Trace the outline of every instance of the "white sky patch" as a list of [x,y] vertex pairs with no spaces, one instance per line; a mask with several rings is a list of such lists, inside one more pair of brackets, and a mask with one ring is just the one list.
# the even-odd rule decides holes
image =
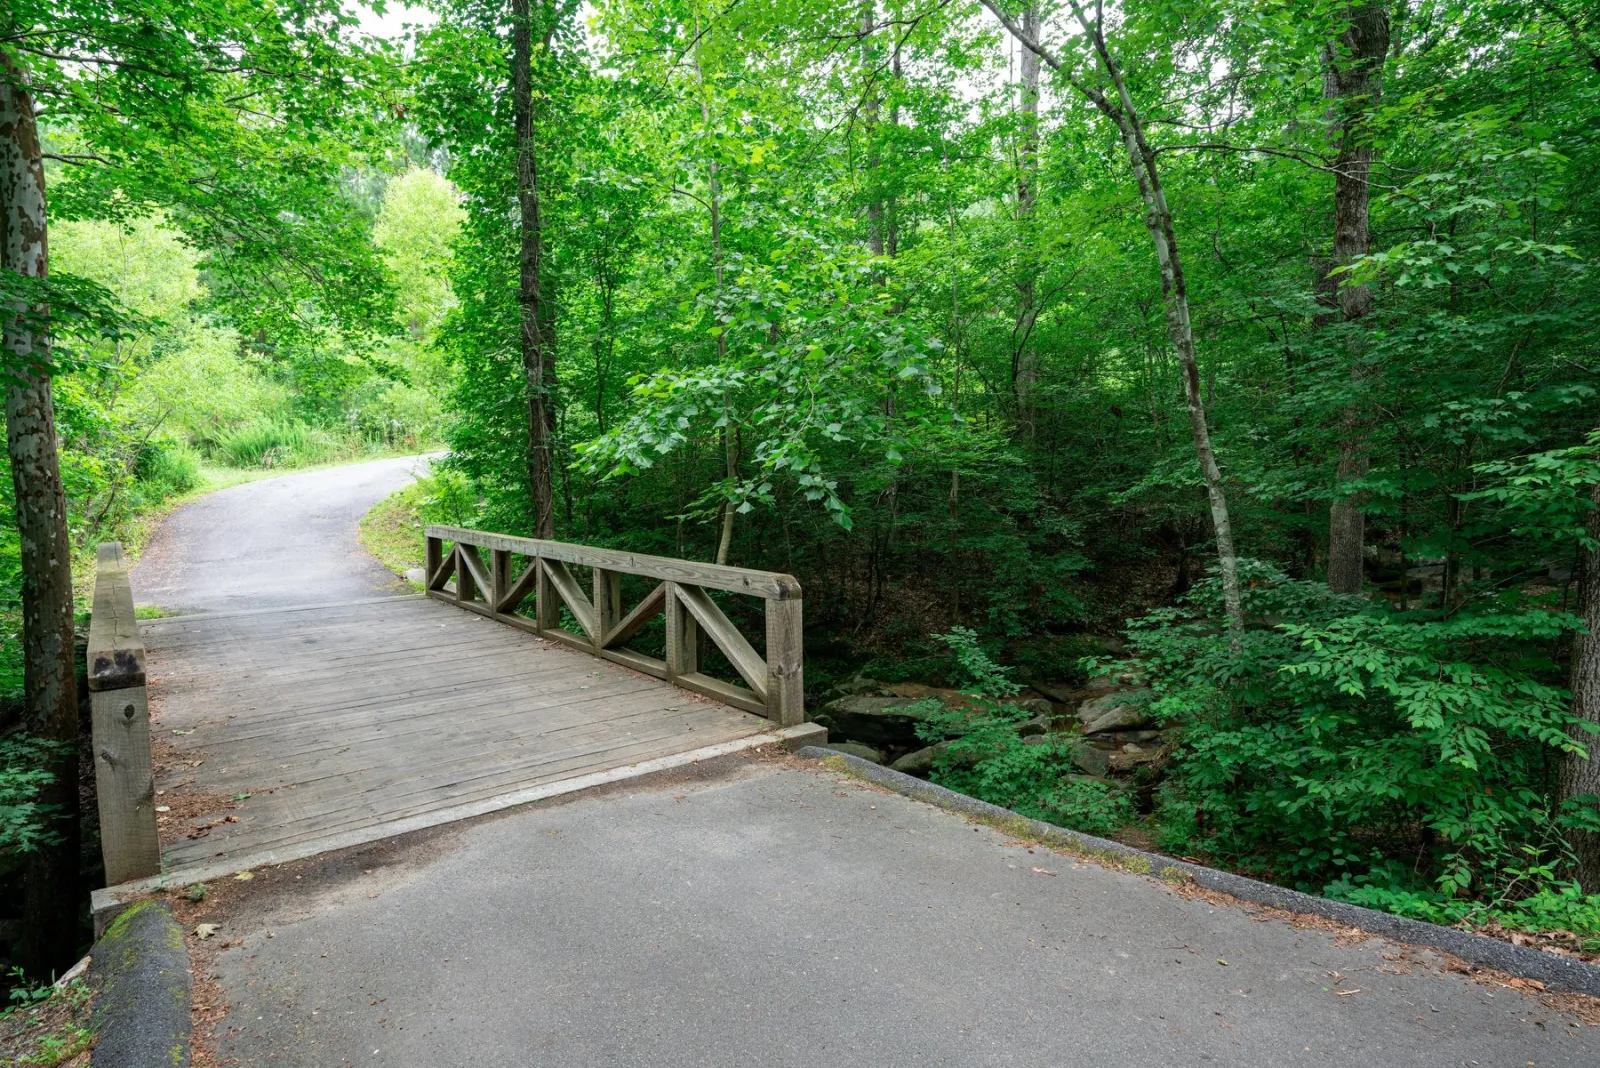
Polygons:
[[430,26],[438,21],[438,15],[424,7],[395,3],[387,3],[383,14],[378,14],[365,4],[350,4],[358,16],[360,29],[371,36],[393,40],[404,36],[407,26]]

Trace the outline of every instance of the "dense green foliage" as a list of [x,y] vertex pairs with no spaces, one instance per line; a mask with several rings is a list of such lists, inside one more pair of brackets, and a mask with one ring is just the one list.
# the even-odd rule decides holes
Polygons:
[[[1066,76],[1045,72],[1036,114],[1020,87],[1022,48],[981,5],[899,0],[712,5],[695,0],[533,2],[533,98],[547,391],[555,416],[557,538],[709,560],[731,514],[731,563],[794,573],[806,587],[806,672],[814,696],[850,673],[971,683],[981,713],[929,719],[938,780],[1029,813],[1106,834],[1137,824],[1163,847],[1411,915],[1600,932],[1595,889],[1574,884],[1570,835],[1600,828],[1595,798],[1560,798],[1556,768],[1588,736],[1571,732],[1577,567],[1600,465],[1600,199],[1600,21],[1573,2],[1444,0],[1381,4],[1389,34],[1359,135],[1371,150],[1370,250],[1334,267],[1334,165],[1342,147],[1327,77],[1357,6],[1333,0],[1131,0],[1103,7],[1105,37],[1149,136],[1183,261],[1206,416],[1226,486],[1245,584],[1245,633],[1228,635],[1213,567],[1217,547],[1145,209],[1117,130]],[[405,512],[509,531],[531,530],[529,388],[520,331],[518,178],[507,4],[434,0],[436,20],[398,47],[357,39],[334,8],[293,6],[249,48],[305,72],[293,87],[253,77],[250,113],[232,104],[241,74],[207,74],[234,39],[193,34],[171,63],[209,87],[126,131],[111,110],[131,75],[90,71],[44,121],[57,152],[55,258],[87,311],[56,386],[74,534],[83,546],[203,480],[205,463],[274,468],[444,440],[451,454]],[[1167,755],[1124,785],[1077,775],[1069,736],[1027,741],[1003,696],[1020,681],[1071,687],[1107,668],[1151,686]],[[1356,501],[1368,547],[1360,594],[1328,593],[1331,503]],[[1040,4],[1044,41],[1079,84],[1108,85],[1067,5]],[[1370,313],[1336,315],[1342,295],[1366,286]],[[0,581],[15,589],[15,545],[0,540]],[[152,33],[189,33],[181,10]],[[1119,635],[1129,656],[1093,661]]]
[[[1321,283],[1331,258],[1335,141],[1324,73],[1350,7],[1262,2],[1126,3],[1107,10],[1107,35],[1156,148],[1185,263],[1205,400],[1248,579],[1249,629],[1237,654],[1222,635],[1209,564],[1212,534],[1140,202],[1116,133],[1064,80],[1046,81],[1037,123],[1018,103],[1018,46],[976,5],[792,3],[757,8],[608,0],[580,28],[567,7],[535,7],[551,43],[535,60],[544,291],[558,309],[554,346],[560,475],[557,536],[709,559],[725,508],[736,512],[732,562],[793,572],[807,587],[807,671],[814,690],[862,666],[881,677],[963,678],[959,660],[928,635],[965,625],[1025,679],[1081,680],[1080,658],[1127,625],[1134,664],[1156,690],[1171,749],[1161,780],[1114,797],[1072,775],[1067,742],[1023,745],[1003,711],[960,735],[939,765],[942,781],[1016,807],[1104,830],[1141,816],[1163,846],[1381,905],[1375,889],[1434,902],[1509,902],[1569,885],[1563,833],[1595,822],[1593,803],[1558,804],[1554,774],[1569,741],[1573,573],[1596,462],[1596,174],[1600,28],[1554,4],[1506,2],[1396,4],[1365,135],[1372,145],[1371,250]],[[416,86],[425,137],[449,147],[469,208],[456,274],[462,305],[443,331],[460,376],[451,403],[452,465],[478,492],[477,522],[525,529],[530,521],[525,397],[516,330],[517,218],[495,209],[516,192],[503,11],[447,5],[445,22],[419,36]],[[1367,591],[1335,597],[1324,588],[1330,501],[1353,491],[1367,520]],[[1045,40],[1094,76],[1068,12],[1045,6]],[[1359,321],[1329,316],[1332,289],[1370,285],[1374,310]],[[1353,439],[1367,469],[1341,485],[1335,467]]]

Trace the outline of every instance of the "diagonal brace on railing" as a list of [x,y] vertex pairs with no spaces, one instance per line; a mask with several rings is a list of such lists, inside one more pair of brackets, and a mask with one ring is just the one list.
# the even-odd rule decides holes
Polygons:
[[[803,604],[800,583],[787,575],[446,526],[433,525],[426,528],[427,595],[646,673],[790,726],[803,722]],[[765,602],[765,655],[757,650],[709,594],[710,589],[756,597]],[[701,631],[727,656],[746,686],[724,682],[699,671],[697,648]],[[665,661],[626,647],[647,622],[662,612],[668,617],[667,656]],[[649,593],[631,611],[622,612],[621,578],[625,574],[658,580]],[[567,607],[585,633],[576,634],[560,626],[560,608]],[[574,567],[593,568],[593,597],[573,572]],[[531,593],[535,599],[533,619],[515,613]],[[527,569],[514,580],[513,555],[527,559]],[[493,564],[486,570],[479,550],[490,551]],[[457,580],[454,593],[445,589],[452,575]]]

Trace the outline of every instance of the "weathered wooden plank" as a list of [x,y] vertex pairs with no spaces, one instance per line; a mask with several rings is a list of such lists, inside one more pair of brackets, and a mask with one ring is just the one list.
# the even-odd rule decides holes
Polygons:
[[593,652],[597,654],[606,646],[605,635],[614,628],[622,616],[621,595],[621,573],[597,567],[593,569],[593,601],[595,624],[592,634]]
[[684,605],[693,615],[701,628],[721,650],[760,700],[765,701],[767,680],[767,664],[705,591],[696,587],[679,585],[678,594]]
[[698,672],[698,628],[693,615],[685,608],[679,595],[681,587],[675,582],[664,582],[666,623],[665,660],[669,680],[676,682],[680,676]]
[[433,588],[434,577],[441,567],[443,552],[441,539],[425,535],[424,587],[429,589]]
[[793,726],[803,723],[805,718],[803,670],[803,602],[799,600],[772,600],[765,603],[767,684],[764,696],[767,704],[766,714],[778,727]]
[[[396,741],[413,732],[436,731],[440,722],[454,722],[450,717],[470,717],[476,727],[506,719],[531,718],[543,726],[561,719],[558,715],[592,700],[616,701],[641,695],[652,695],[659,705],[661,694],[648,679],[628,679],[585,687],[574,681],[540,688],[537,694],[529,695],[529,683],[539,678],[519,679],[493,689],[478,688],[456,701],[448,700],[451,688],[433,692],[388,694],[360,705],[320,710],[294,734],[294,742],[284,743],[284,722],[278,718],[247,729],[220,732],[206,740],[208,752],[227,760],[238,750],[254,747],[286,759],[316,752],[331,744],[343,746],[381,740]],[[287,721],[308,720],[306,716],[289,716]]]
[[[444,555],[436,567],[430,572],[426,584],[427,592],[442,592],[449,581],[455,574],[457,557],[457,547],[452,546],[451,550]],[[430,544],[437,544],[438,540],[429,538]]]
[[661,583],[651,590],[642,601],[619,621],[603,632],[602,648],[612,647],[624,644],[633,637],[653,618],[664,611],[666,600],[666,583]]
[[457,580],[458,594],[462,607],[466,607],[468,602],[477,601],[492,602],[493,584],[476,547],[469,544],[458,543],[455,550],[459,561],[464,567],[464,573],[458,574]]
[[[295,788],[253,798],[248,811],[256,819],[267,810],[292,805],[297,821],[312,822],[358,811],[380,798],[387,809],[395,799],[435,793],[447,800],[471,784],[498,778],[526,778],[528,770],[578,757],[599,756],[651,742],[654,749],[669,748],[687,733],[698,735],[683,748],[701,745],[708,734],[722,741],[767,729],[765,722],[680,698],[686,707],[667,710],[643,696],[625,707],[603,706],[605,719],[572,724],[563,729],[520,736],[520,743],[517,735],[452,740],[441,759],[415,762],[398,769],[391,764],[360,763],[370,746],[350,747],[313,777],[300,777]],[[495,753],[503,759],[485,759]]]
[[758,715],[766,715],[765,703],[751,691],[698,672],[677,675],[675,683],[692,691]]
[[96,788],[102,852],[108,886],[160,873],[162,866],[156,821],[147,692],[144,686],[92,691],[90,695]]
[[547,630],[559,629],[561,598],[554,584],[547,561],[538,558],[535,562],[537,573],[537,590],[535,610],[535,633],[541,633]]
[[605,659],[662,680],[669,679],[666,661],[630,649],[608,648],[600,651],[600,656]]
[[111,542],[99,545],[90,632],[86,654],[102,856],[107,877],[114,883],[159,874],[161,857],[155,816],[145,651],[139,632],[125,561],[119,543]]
[[[325,816],[308,830],[298,823],[281,820],[276,825],[297,828],[268,842],[257,841],[246,824],[222,825],[212,837],[194,842],[184,840],[173,847],[169,856],[175,867],[206,861],[220,855],[237,856],[270,848],[279,849],[302,842],[312,842],[344,830],[388,822],[547,783],[555,782],[741,738],[768,728],[759,724],[734,731],[678,731],[665,738],[655,738],[594,754],[579,755],[526,768],[504,769],[470,782],[463,782],[450,791],[415,797],[401,808],[393,798],[374,798],[366,810],[356,809],[339,816]],[[227,835],[230,828],[239,828],[238,833]]]
[[133,598],[120,543],[109,542],[99,545],[90,632],[87,645],[87,680],[90,691],[118,689],[145,685],[145,652],[134,610]]
[[801,598],[801,586],[791,575],[688,561],[538,539],[534,539],[448,526],[430,525],[426,530],[427,536],[494,549],[502,549],[527,556],[585,566],[598,567],[621,572],[774,599]]
[[592,639],[597,632],[594,605],[563,561],[546,559],[541,561],[552,587],[559,595],[585,632]]
[[[527,568],[520,577],[515,579],[496,603],[497,613],[508,615],[514,613],[538,583],[537,561],[530,561]],[[495,550],[497,556],[504,551],[509,567],[510,553],[503,550]]]

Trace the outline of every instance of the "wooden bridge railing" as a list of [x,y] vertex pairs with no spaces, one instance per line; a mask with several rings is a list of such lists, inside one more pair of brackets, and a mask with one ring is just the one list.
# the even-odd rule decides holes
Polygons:
[[[779,727],[803,723],[802,589],[792,576],[444,526],[429,526],[426,531],[426,588],[430,596],[673,683],[772,720]],[[765,656],[758,652],[706,591],[721,590],[762,598],[765,603]],[[700,635],[716,644],[744,681],[744,686],[724,682],[699,671]],[[665,660],[626,647],[655,615],[666,614]],[[622,603],[621,576],[630,574],[659,581],[631,610]],[[583,633],[574,633],[561,625],[561,607],[568,609]],[[593,568],[592,586],[586,590],[573,568]],[[532,619],[515,613],[531,595],[536,600]],[[491,553],[487,565],[479,550]],[[454,577],[454,591],[445,589]]]
[[95,773],[105,874],[108,887],[160,873],[160,849],[156,820],[144,648],[137,625],[128,572],[120,543],[110,542],[99,545],[93,606],[87,650],[87,683],[90,694]]

